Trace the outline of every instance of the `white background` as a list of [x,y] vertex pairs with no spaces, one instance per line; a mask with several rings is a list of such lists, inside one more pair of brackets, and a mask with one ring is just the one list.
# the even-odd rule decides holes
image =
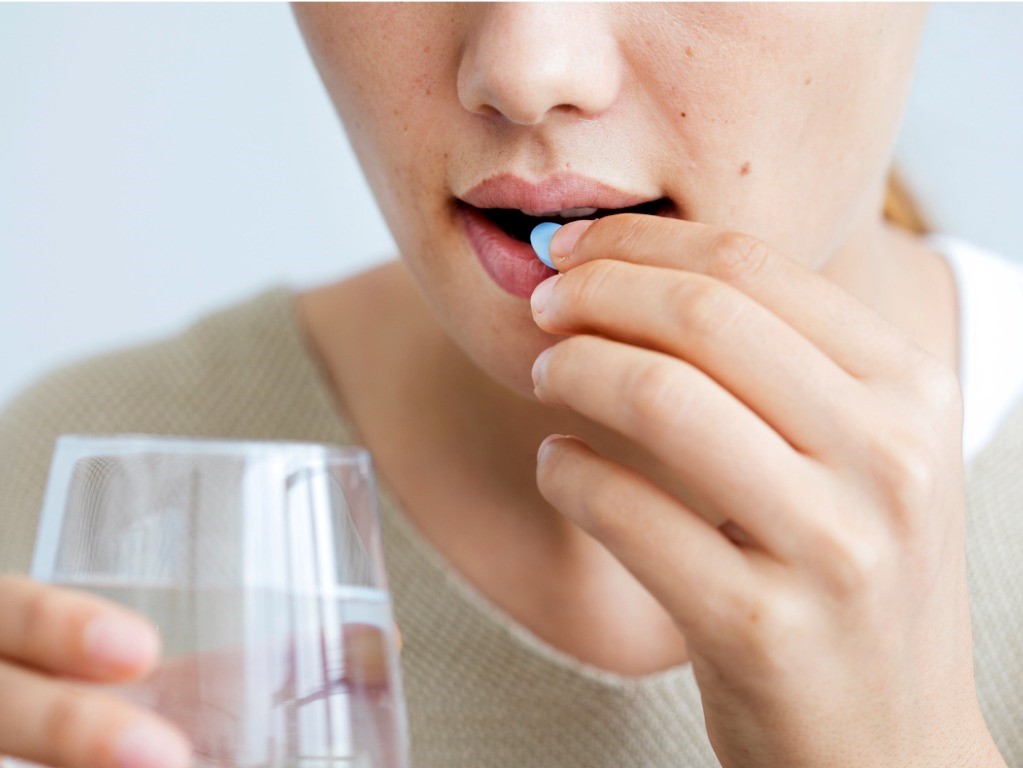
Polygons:
[[[305,51],[286,5],[0,5],[0,404],[54,364],[171,331],[199,314],[280,281],[303,285],[359,270],[395,251]],[[1023,202],[1023,5],[933,5],[896,157],[938,228],[1023,260],[1023,229],[1017,209]]]

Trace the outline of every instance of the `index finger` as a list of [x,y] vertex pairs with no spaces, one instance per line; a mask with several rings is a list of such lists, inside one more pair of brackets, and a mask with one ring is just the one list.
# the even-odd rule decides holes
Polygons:
[[88,594],[37,582],[22,577],[7,575],[0,578],[0,657],[21,665],[88,680],[111,682],[125,681],[142,675],[156,663],[160,653],[160,640],[156,629],[145,619],[117,605]]
[[701,223],[641,214],[618,214],[595,220],[574,221],[563,226],[553,237],[549,251],[556,267],[563,272],[588,261],[606,258],[702,273],[736,287],[792,326],[851,375],[863,379],[888,376],[916,350],[909,337],[822,274],[787,257],[752,236]]

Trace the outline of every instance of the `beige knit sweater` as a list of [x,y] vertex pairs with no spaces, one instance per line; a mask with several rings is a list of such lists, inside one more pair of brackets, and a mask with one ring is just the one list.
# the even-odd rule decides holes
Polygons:
[[[590,668],[548,646],[494,608],[443,561],[400,512],[384,486],[379,502],[397,619],[404,635],[402,662],[408,698],[414,768],[592,768],[718,766],[705,731],[698,689],[688,665],[636,680]],[[278,289],[204,319],[179,337],[70,366],[42,380],[0,414],[0,570],[27,570],[53,442],[60,433],[137,433],[350,442],[349,432],[302,337],[289,290]],[[968,555],[978,690],[988,725],[1009,765],[1023,767],[1023,430],[1023,407],[1017,407],[993,443],[967,466]]]

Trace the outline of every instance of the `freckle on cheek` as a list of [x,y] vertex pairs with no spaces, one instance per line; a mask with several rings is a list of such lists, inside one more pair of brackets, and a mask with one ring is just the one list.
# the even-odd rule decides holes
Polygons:
[[679,113],[681,118],[686,118],[686,112],[683,111]]
[[686,46],[685,51],[686,56],[691,58],[692,56],[693,58],[693,51],[691,47],[690,46]]
[[749,174],[751,165],[749,161],[745,161],[742,165],[740,169],[740,175],[744,176]]
[[804,82],[804,85],[808,85],[811,84],[812,80],[812,77],[807,77]]

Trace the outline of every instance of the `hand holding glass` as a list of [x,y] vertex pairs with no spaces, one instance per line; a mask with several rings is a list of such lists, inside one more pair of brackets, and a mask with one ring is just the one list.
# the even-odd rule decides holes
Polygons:
[[148,437],[89,438],[61,437],[54,456],[33,562],[34,579],[84,589],[130,607],[148,616],[161,631],[165,655],[156,671],[141,682],[115,688],[116,693],[151,708],[183,729],[192,738],[196,763],[201,766],[308,766],[315,768],[405,768],[407,760],[405,713],[376,512],[374,478],[366,450],[295,443],[224,442]]

